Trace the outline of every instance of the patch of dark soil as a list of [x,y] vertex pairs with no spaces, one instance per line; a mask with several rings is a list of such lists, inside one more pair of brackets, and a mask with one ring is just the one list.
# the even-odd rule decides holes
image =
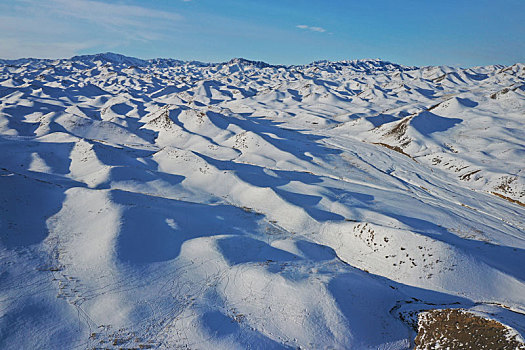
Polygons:
[[402,148],[398,146],[393,146],[388,144],[382,143],[373,143],[373,144],[382,146],[388,148],[404,155],[414,160],[415,160],[414,158],[405,152],[404,152]]
[[467,181],[469,181],[471,178],[471,176],[476,174],[482,170],[476,170],[465,174],[461,176],[460,175],[460,180]]
[[482,349],[520,350],[525,349],[525,344],[506,326],[494,320],[484,318],[473,314],[461,309],[440,309],[423,312],[418,315],[418,332],[415,342],[415,350],[444,349],[471,349],[475,350]]
[[391,136],[395,137],[399,140],[403,138],[408,127],[409,122],[413,119],[414,116],[410,116],[405,118],[401,121],[389,131],[383,135],[386,136]]
[[525,207],[525,203],[523,203],[517,200],[515,200],[509,197],[503,195],[499,193],[493,192],[491,192],[492,194],[497,196],[508,201]]

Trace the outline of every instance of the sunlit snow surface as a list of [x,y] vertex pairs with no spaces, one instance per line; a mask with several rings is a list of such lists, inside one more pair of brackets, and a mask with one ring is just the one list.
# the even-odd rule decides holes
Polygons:
[[464,69],[444,67],[406,67],[377,60],[314,63],[306,66],[280,67],[238,59],[219,64],[162,60],[145,61],[108,54],[61,60],[0,61],[0,349],[164,348],[217,349],[329,348],[402,349],[413,347],[415,316],[419,310],[459,306],[496,319],[525,334],[525,66],[521,64]]

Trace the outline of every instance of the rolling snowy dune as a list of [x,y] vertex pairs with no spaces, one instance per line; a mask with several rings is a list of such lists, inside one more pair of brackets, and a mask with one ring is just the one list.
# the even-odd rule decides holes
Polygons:
[[166,59],[143,60],[110,53],[57,60],[24,59],[0,63],[0,349],[90,349],[94,348],[273,349],[404,349],[413,348],[419,311],[458,307],[511,326],[518,340],[525,335],[525,64],[468,68],[408,67],[378,60],[318,62],[302,66],[277,66],[241,59],[214,64]]

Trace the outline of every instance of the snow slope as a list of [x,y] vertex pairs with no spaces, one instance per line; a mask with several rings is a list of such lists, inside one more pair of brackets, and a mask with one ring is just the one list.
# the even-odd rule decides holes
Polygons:
[[0,63],[0,349],[166,348],[213,349],[347,348],[366,349],[404,349],[413,347],[415,316],[420,310],[459,306],[498,320],[525,335],[525,65],[460,68],[443,67],[407,67],[378,60],[318,62],[303,66],[276,66],[240,59],[214,64],[161,59],[147,61],[109,53],[58,60],[25,59]]

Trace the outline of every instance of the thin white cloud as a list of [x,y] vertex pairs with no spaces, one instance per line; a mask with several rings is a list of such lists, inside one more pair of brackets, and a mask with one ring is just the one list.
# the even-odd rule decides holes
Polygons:
[[311,27],[309,28],[311,31],[320,32],[325,32],[326,30],[324,28],[320,27]]
[[0,0],[0,33],[0,58],[12,58],[28,56],[45,57],[67,57],[89,49],[93,47],[109,50],[116,46],[131,45],[135,43],[147,43],[165,39],[180,27],[184,19],[181,15],[168,11],[163,11],[142,6],[127,4],[121,1],[114,3],[95,0],[13,0],[12,5],[2,4]]
[[97,0],[19,0],[14,2],[18,4],[19,13],[21,9],[24,15],[15,16],[15,20],[31,18],[35,21],[46,22],[52,18],[58,26],[63,22],[79,27],[73,21],[81,23],[94,25],[99,28],[119,33],[124,38],[131,40],[153,40],[161,38],[168,27],[172,27],[183,20],[182,16],[176,13],[152,9],[146,7],[121,3],[110,3]]
[[[39,1],[40,4],[46,7],[51,11],[64,15],[86,20],[92,22],[115,27],[144,26],[148,25],[145,20],[150,19],[173,21],[178,21],[183,18],[178,14],[164,11],[156,10],[134,5],[114,4],[91,0],[52,0],[43,4]],[[34,3],[36,1],[30,0]]]
[[321,27],[315,26],[310,26],[302,24],[299,25],[296,26],[296,27],[303,30],[308,30],[310,31],[323,33],[327,30]]
[[76,55],[81,50],[89,48],[96,45],[96,42],[38,42],[25,40],[21,42],[21,40],[9,38],[0,38],[0,46],[4,49],[0,58],[5,59],[15,59],[25,57],[48,58],[57,58],[70,57]]

